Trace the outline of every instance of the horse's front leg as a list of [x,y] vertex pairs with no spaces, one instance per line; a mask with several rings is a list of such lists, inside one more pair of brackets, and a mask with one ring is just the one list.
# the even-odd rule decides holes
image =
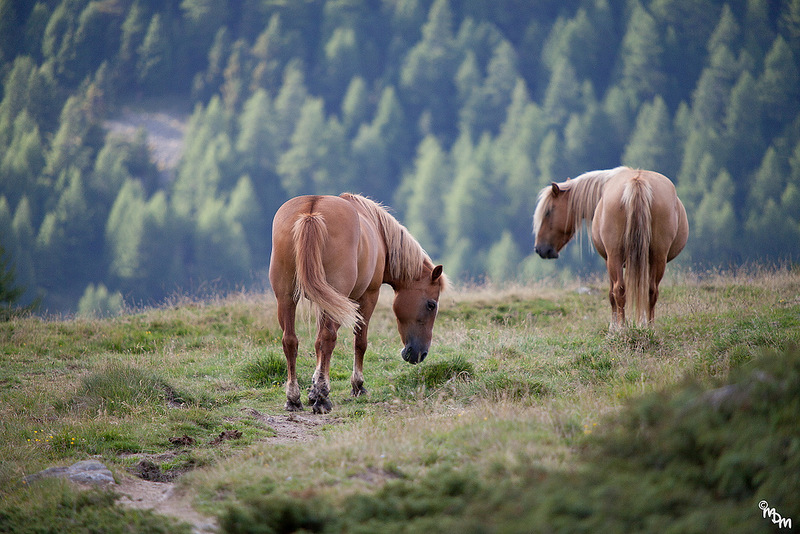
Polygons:
[[356,397],[367,394],[367,390],[364,386],[363,365],[364,357],[368,344],[368,324],[377,302],[380,290],[372,292],[367,292],[359,301],[363,322],[358,324],[355,329],[354,356],[353,372],[351,378],[352,396]]
[[330,366],[331,358],[337,339],[337,333],[340,325],[325,314],[321,312],[318,322],[318,331],[315,346],[317,364],[312,379],[312,384],[309,394],[309,402],[312,406],[313,413],[328,414],[333,406],[329,399],[330,389]]

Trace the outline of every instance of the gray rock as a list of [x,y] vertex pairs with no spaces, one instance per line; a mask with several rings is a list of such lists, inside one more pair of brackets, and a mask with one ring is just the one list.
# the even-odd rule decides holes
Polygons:
[[44,478],[66,478],[75,483],[95,485],[100,485],[115,484],[112,472],[105,465],[98,461],[94,460],[86,460],[80,461],[68,467],[56,467],[50,468],[23,478],[23,482],[27,483]]

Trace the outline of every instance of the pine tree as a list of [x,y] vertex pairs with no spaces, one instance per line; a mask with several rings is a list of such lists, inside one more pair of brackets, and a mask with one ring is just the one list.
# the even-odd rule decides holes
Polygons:
[[622,163],[634,167],[655,170],[669,176],[676,176],[678,170],[675,155],[678,150],[674,143],[671,121],[664,100],[659,96],[650,103],[645,103],[641,108],[630,140],[623,154]]
[[759,93],[757,82],[749,72],[745,71],[741,75],[731,91],[730,98],[723,123],[725,143],[728,149],[725,162],[727,167],[746,171],[756,167],[766,148],[766,141],[763,129],[764,123],[763,102]]
[[284,69],[283,82],[281,88],[274,100],[274,106],[276,117],[275,141],[279,153],[283,153],[289,149],[301,112],[309,98],[309,93],[305,85],[305,78],[300,63],[291,63]]
[[24,288],[16,286],[16,275],[14,266],[9,261],[4,247],[0,243],[0,321],[6,321],[18,313],[17,306],[25,290]]
[[281,74],[287,50],[292,50],[291,40],[283,35],[280,13],[276,13],[271,16],[265,29],[258,37],[251,51],[253,57],[256,63],[252,73],[252,86],[250,90],[254,91],[258,88],[262,88],[274,93],[279,87],[281,80]]
[[704,195],[693,215],[691,226],[693,235],[690,250],[692,260],[707,263],[716,263],[728,261],[738,261],[737,233],[738,223],[736,219],[733,203],[735,190],[731,175],[723,168]]
[[453,16],[449,0],[435,0],[429,12],[427,21],[422,27],[422,38],[407,54],[400,70],[400,85],[413,108],[415,114],[427,112],[433,130],[447,137],[454,135],[456,111],[450,101],[450,96],[456,93],[454,82],[460,59],[455,52],[453,34]]
[[792,50],[800,50],[800,0],[790,0],[783,3],[782,11],[780,17],[780,25],[783,30],[782,34],[785,35]]
[[422,140],[417,150],[413,171],[405,176],[399,193],[404,198],[397,203],[405,209],[403,219],[410,233],[415,236],[430,255],[436,257],[442,254],[445,246],[445,231],[441,215],[444,211],[444,199],[450,187],[452,174],[449,159],[435,136],[429,135]]
[[91,282],[86,288],[77,305],[78,315],[84,317],[105,317],[118,315],[122,312],[124,305],[122,294],[118,291],[114,293],[110,292],[106,286],[101,283],[96,285]]
[[352,78],[362,73],[363,69],[361,51],[355,30],[349,27],[337,27],[324,47],[324,59],[322,67],[325,91],[325,95],[329,101],[337,100],[344,91]]
[[194,237],[194,264],[192,270],[192,276],[202,283],[211,283],[220,284],[223,289],[233,289],[248,279],[251,269],[251,255],[242,225],[227,214],[225,204],[222,200],[210,198],[200,207]]
[[136,68],[138,83],[145,89],[158,94],[171,88],[171,74],[172,64],[170,47],[165,28],[159,13],[155,13],[151,19],[141,45],[137,49],[138,57]]
[[360,124],[367,121],[369,116],[368,95],[365,81],[361,76],[356,76],[351,79],[344,97],[341,104],[341,109],[342,125],[345,129],[346,135],[351,136],[356,130]]
[[800,109],[800,73],[796,64],[796,57],[782,36],[778,36],[764,61],[764,70],[758,81],[758,91],[768,117],[779,123],[786,117],[796,117]]
[[111,209],[105,229],[105,238],[108,254],[109,273],[116,279],[127,285],[132,280],[138,282],[142,277],[140,266],[141,257],[140,252],[141,243],[145,239],[144,232],[144,211],[145,207],[144,192],[140,184],[133,180],[127,180],[121,188]]
[[20,287],[25,289],[20,301],[35,308],[41,300],[37,290],[36,275],[34,257],[36,243],[32,220],[32,212],[30,202],[27,197],[23,197],[17,205],[12,222],[12,230],[16,240],[16,250],[11,251],[15,269],[16,279]]
[[509,231],[505,230],[502,234],[500,240],[491,246],[487,256],[486,265],[487,273],[491,281],[497,283],[512,281],[518,277],[518,267],[521,260],[522,256]]
[[639,2],[635,0],[622,43],[618,61],[618,70],[620,74],[620,85],[626,95],[636,103],[653,99],[666,85],[666,77],[663,71],[663,49],[662,38],[655,20]]
[[291,137],[291,144],[289,149],[280,156],[277,168],[284,189],[291,197],[303,194],[335,193],[324,172],[323,160],[325,120],[322,100],[309,98],[300,111],[295,130]]
[[239,116],[239,131],[236,143],[236,150],[242,160],[242,166],[246,172],[259,175],[266,171],[274,172],[277,161],[276,131],[277,127],[275,113],[268,93],[262,89],[257,89],[245,103],[242,112]]
[[33,186],[38,179],[45,165],[44,154],[44,146],[38,126],[27,111],[24,109],[13,121],[13,133],[8,147],[0,160],[0,184],[5,195],[11,202],[16,203],[23,195],[34,192]]
[[[493,171],[491,154],[492,144],[489,136],[485,134],[471,152],[453,156],[456,168],[453,184],[445,203],[444,221],[447,227],[447,247],[449,251],[457,250],[469,243],[472,251],[479,249],[485,250],[498,239],[502,228],[506,227],[508,214],[502,208],[502,188],[498,187],[497,178]],[[454,263],[454,271],[476,276],[483,272],[484,267],[483,263],[466,263],[465,257],[457,257],[449,263]]]
[[571,112],[579,110],[581,103],[581,97],[580,84],[573,67],[566,61],[557,65],[551,76],[543,102],[543,110],[551,125],[561,125],[565,123]]
[[102,258],[102,238],[92,219],[93,211],[86,200],[83,180],[78,169],[71,167],[62,173],[60,180],[66,185],[56,205],[45,217],[39,231],[37,239],[37,270],[42,269],[39,278],[41,286],[53,294],[48,295],[48,301],[58,309],[68,307],[68,302],[77,297],[74,293],[101,275],[105,267],[103,262],[97,260]]

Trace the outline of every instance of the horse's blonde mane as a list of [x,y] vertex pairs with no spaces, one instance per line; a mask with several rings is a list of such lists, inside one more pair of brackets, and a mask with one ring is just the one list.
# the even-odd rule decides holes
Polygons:
[[[619,173],[630,169],[626,166],[621,166],[611,169],[590,171],[576,177],[557,184],[560,190],[572,192],[568,195],[567,206],[568,220],[576,231],[579,227],[584,220],[591,221],[596,207],[602,195],[603,187],[608,180]],[[538,234],[545,214],[552,204],[552,185],[548,185],[539,192],[533,222],[534,235]]]
[[420,276],[424,265],[433,266],[433,262],[419,243],[397,219],[389,213],[383,205],[366,197],[355,194],[345,193],[340,196],[358,205],[366,212],[371,215],[382,235],[387,248],[389,275],[394,280],[414,280]]

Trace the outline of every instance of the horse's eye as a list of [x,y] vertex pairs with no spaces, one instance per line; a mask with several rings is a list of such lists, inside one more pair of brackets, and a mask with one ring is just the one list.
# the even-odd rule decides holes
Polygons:
[[426,308],[427,306],[428,311],[433,311],[435,310],[437,306],[437,302],[433,300],[428,300],[427,303]]

